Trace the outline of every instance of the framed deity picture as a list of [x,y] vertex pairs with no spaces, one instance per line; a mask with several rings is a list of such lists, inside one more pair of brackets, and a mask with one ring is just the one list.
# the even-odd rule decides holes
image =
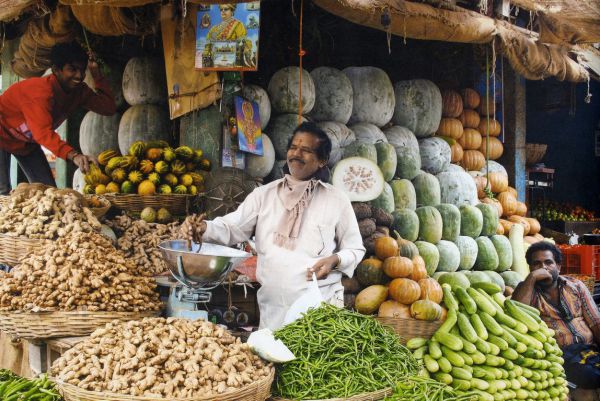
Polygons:
[[231,127],[227,124],[223,124],[223,137],[222,160],[222,167],[231,167],[243,170],[245,167],[245,153],[240,151],[239,150],[237,144],[232,141],[232,137],[234,138],[236,137],[235,133],[237,129],[235,126]]
[[198,10],[196,25],[196,45],[195,68],[200,70],[215,71],[257,71],[260,23],[260,1],[241,3],[231,3],[207,5]]
[[239,146],[239,150],[259,155],[263,155],[263,150],[261,124],[258,104],[238,96],[234,96],[234,100],[237,124],[237,131]]

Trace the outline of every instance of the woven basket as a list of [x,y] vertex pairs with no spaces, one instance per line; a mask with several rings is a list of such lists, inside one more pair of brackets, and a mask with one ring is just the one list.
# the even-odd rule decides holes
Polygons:
[[263,401],[270,397],[270,390],[275,374],[275,369],[273,368],[270,375],[243,388],[228,392],[208,397],[201,396],[190,398],[169,398],[168,400],[164,398],[135,396],[105,392],[94,392],[81,389],[73,385],[61,382],[55,379],[57,386],[65,401]]
[[399,336],[402,343],[405,344],[409,340],[416,337],[430,339],[443,322],[442,320],[432,321],[427,321],[414,319],[392,318],[387,318],[377,317],[376,319],[385,326],[389,326]]
[[526,143],[526,165],[530,166],[534,165],[542,160],[547,150],[547,144],[540,144]]
[[574,279],[577,279],[583,282],[586,286],[592,295],[594,294],[595,286],[595,277],[591,275],[573,274],[564,274],[564,276],[567,276]]
[[145,207],[160,208],[166,208],[171,214],[180,216],[189,214],[193,203],[195,196],[191,195],[171,194],[152,195],[122,194],[105,194],[104,197],[110,201],[113,206],[124,211],[135,212],[141,212]]
[[24,237],[20,237],[10,236],[6,234],[0,234],[0,262],[15,267],[22,258],[52,242],[50,240],[40,239],[35,239]]
[[[309,400],[312,401],[373,401],[380,400],[391,394],[394,391],[390,388],[385,389],[374,392],[366,393],[359,394],[348,398],[339,398],[323,400]],[[294,401],[290,400],[281,398],[272,398],[272,401]],[[414,401],[420,401],[419,399]]]
[[[93,195],[86,195],[85,197],[87,205],[87,206],[94,215],[95,217],[99,219],[105,215],[108,211],[112,205],[110,201],[106,198]],[[99,200],[104,206],[100,207],[92,207],[91,204],[87,203],[87,202],[90,198],[94,198]]]
[[41,339],[63,337],[85,336],[90,334],[98,328],[114,320],[126,321],[139,320],[145,317],[159,316],[160,311],[132,312],[98,312],[76,311],[15,312],[11,312],[0,312],[0,330],[14,337],[29,339]]

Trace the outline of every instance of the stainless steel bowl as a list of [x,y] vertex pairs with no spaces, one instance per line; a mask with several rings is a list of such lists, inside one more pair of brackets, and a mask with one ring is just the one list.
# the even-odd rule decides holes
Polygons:
[[[161,243],[159,247],[172,275],[181,282],[192,287],[198,287],[206,285],[218,283],[223,280],[229,271],[252,255],[243,251],[211,243],[196,244],[192,243],[192,250],[188,249],[187,241],[183,240],[173,240]],[[178,264],[178,257],[181,257],[181,270]],[[199,252],[196,251],[201,247]]]

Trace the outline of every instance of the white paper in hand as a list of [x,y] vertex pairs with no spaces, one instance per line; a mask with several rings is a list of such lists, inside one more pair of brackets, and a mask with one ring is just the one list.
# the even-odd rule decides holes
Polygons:
[[308,285],[305,293],[301,296],[291,305],[286,314],[284,320],[284,326],[298,319],[311,308],[317,308],[323,301],[321,293],[319,289],[317,279],[315,273],[312,274],[312,281]]

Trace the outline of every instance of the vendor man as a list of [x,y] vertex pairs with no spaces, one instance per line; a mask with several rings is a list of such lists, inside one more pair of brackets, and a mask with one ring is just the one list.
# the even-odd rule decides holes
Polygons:
[[313,123],[306,122],[296,128],[288,144],[287,165],[289,172],[285,177],[255,189],[245,200],[236,211],[211,221],[194,224],[194,217],[189,217],[182,228],[184,235],[191,235],[195,240],[230,245],[242,242],[255,235],[258,256],[257,278],[261,286],[257,295],[260,311],[260,327],[275,329],[281,326],[290,305],[304,293],[312,273],[316,273],[323,299],[338,306],[343,306],[342,273],[351,277],[365,252],[358,226],[350,201],[344,193],[327,183],[328,175],[327,163],[332,145],[327,135]]
[[530,273],[525,280],[517,286],[512,296],[513,299],[532,306],[540,310],[542,318],[551,329],[555,330],[558,343],[564,353],[563,357],[565,361],[564,365],[568,380],[574,383],[581,389],[593,389],[600,388],[600,328],[600,313],[588,289],[581,281],[564,276],[560,276],[561,253],[556,246],[545,241],[532,244],[527,251],[526,256],[527,261],[530,266]]
[[[14,155],[29,182],[38,182],[49,185],[56,186],[51,170],[41,146],[45,147],[59,158],[70,160],[86,174],[93,157],[79,153],[59,136],[55,131],[79,106],[103,115],[113,115],[116,111],[116,105],[107,80],[102,75],[96,62],[86,54],[79,44],[74,42],[55,45],[51,50],[52,75],[30,78],[11,85],[0,97],[0,196],[10,192],[10,156]],[[96,92],[89,88],[83,81],[88,67],[95,82]]]

